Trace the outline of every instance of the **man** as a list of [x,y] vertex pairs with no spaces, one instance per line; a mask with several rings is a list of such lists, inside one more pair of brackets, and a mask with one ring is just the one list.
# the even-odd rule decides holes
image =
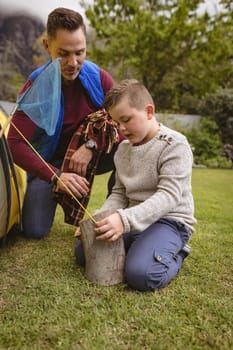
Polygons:
[[[81,198],[89,193],[89,184],[85,177],[88,165],[92,158],[94,148],[98,146],[91,140],[79,147],[72,157],[69,168],[69,172],[58,172],[63,160],[68,146],[73,135],[77,129],[82,123],[87,115],[99,109],[101,105],[101,98],[96,103],[95,98],[98,92],[105,94],[113,85],[113,80],[107,72],[99,68],[93,63],[85,60],[86,56],[86,31],[82,16],[77,12],[64,8],[57,8],[49,14],[47,24],[47,36],[44,40],[45,49],[53,61],[60,57],[61,81],[61,88],[62,94],[60,112],[62,122],[60,128],[56,127],[56,133],[50,137],[32,120],[26,114],[23,110],[19,110],[14,114],[13,123],[32,144],[49,165],[49,167],[35,154],[13,126],[9,130],[8,140],[15,163],[27,171],[29,175],[27,189],[25,196],[23,208],[23,232],[26,237],[35,238],[42,238],[49,233],[55,215],[56,203],[52,198],[53,180],[57,180],[53,172],[59,174],[61,181],[56,182],[59,190],[66,192],[68,188],[77,198]],[[32,85],[34,80],[44,72],[48,65],[47,64],[32,73],[21,92],[24,93]],[[102,161],[103,167],[99,166],[98,173],[104,172],[113,169],[112,154]],[[49,118],[48,114],[42,118]]]

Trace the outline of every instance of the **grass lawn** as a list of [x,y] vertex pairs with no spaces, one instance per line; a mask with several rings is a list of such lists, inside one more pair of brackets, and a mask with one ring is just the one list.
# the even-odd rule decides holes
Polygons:
[[[58,209],[52,230],[48,238],[40,241],[27,240],[17,234],[9,238],[7,244],[0,249],[0,271],[1,275],[0,294],[0,350],[10,349],[29,350],[55,349],[70,350],[83,349],[87,350],[104,349],[134,350],[151,349],[155,350],[200,349],[215,349],[224,350],[233,349],[233,298],[232,294],[233,288],[233,170],[224,170],[193,169],[193,187],[198,223],[191,239],[192,252],[189,258],[185,260],[183,267],[179,274],[167,287],[160,291],[143,293],[130,290],[123,284],[109,287],[97,286],[86,280],[74,261],[73,250],[75,240],[73,236],[74,228],[63,223],[62,209]],[[89,206],[89,212],[100,206],[105,197],[104,189],[107,176],[96,177],[92,199]]]

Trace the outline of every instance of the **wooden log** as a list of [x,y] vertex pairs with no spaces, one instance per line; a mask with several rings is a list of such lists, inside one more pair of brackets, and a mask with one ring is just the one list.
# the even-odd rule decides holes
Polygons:
[[[112,242],[102,241],[96,240],[96,232],[94,231],[95,225],[90,219],[80,221],[80,226],[83,248],[86,262],[84,274],[87,279],[96,284],[103,285],[114,285],[123,282],[124,278],[125,252],[123,239],[122,235],[118,240]],[[114,212],[111,210],[107,210],[105,211],[94,215],[94,219],[98,221],[112,214]]]

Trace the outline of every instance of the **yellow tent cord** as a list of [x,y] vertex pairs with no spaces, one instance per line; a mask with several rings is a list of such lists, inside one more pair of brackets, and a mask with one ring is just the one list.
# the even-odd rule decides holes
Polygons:
[[49,165],[41,156],[36,150],[22,133],[11,120],[11,124],[19,134],[29,146],[35,153],[40,159],[44,164],[52,173],[57,179],[57,180],[61,182],[67,191],[72,197],[80,206],[88,216],[95,225],[96,223],[96,222],[92,215],[88,212],[88,211],[80,202],[74,195],[71,191],[67,186],[59,177]]

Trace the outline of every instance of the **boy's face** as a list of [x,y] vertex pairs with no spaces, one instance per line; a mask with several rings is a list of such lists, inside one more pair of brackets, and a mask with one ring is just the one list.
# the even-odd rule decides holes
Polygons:
[[61,73],[64,79],[70,81],[74,80],[77,76],[85,59],[86,55],[86,37],[84,33],[82,27],[74,31],[69,31],[65,29],[58,29],[56,33],[56,37],[43,40],[46,51],[51,55],[52,60],[55,60],[57,58],[61,58],[60,65],[61,63]]
[[130,106],[128,100],[127,96],[121,99],[118,104],[114,106],[109,108],[109,113],[113,119],[118,123],[120,132],[130,143],[138,145],[143,144],[147,142],[155,136],[155,129],[157,124],[154,117],[154,106],[150,104],[146,105],[143,110],[139,110]]

